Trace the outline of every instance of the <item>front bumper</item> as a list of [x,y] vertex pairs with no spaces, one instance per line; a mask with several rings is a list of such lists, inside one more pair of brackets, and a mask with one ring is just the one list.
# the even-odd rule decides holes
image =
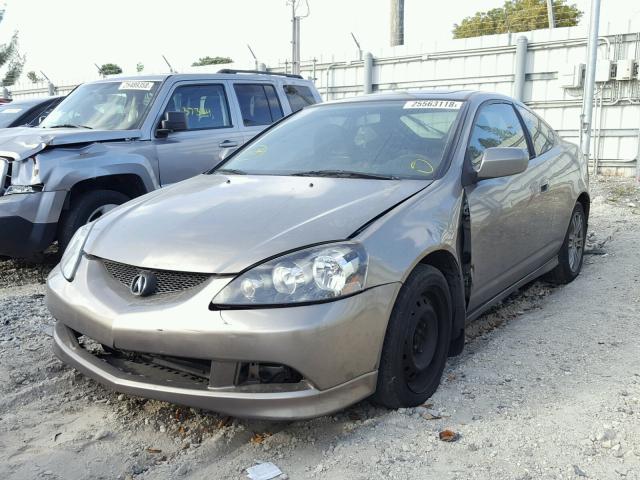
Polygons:
[[[208,409],[235,416],[270,419],[292,419],[316,417],[336,411],[369,396],[375,391],[378,363],[388,319],[399,284],[383,285],[346,299],[323,304],[283,308],[209,311],[210,300],[232,279],[213,277],[202,286],[174,295],[141,298],[134,297],[108,274],[101,260],[84,257],[73,283],[67,282],[56,267],[48,280],[47,304],[57,321],[55,332],[55,351],[59,358],[96,380],[117,391]],[[211,361],[211,379],[209,383],[178,384],[173,380],[151,375],[134,375],[99,358],[79,345],[75,331],[109,347],[129,351]],[[303,381],[293,384],[230,385],[220,389],[214,378],[215,366],[227,362],[261,362],[284,365],[300,373]]]
[[20,194],[0,196],[0,256],[7,256],[16,258],[27,257],[35,253],[44,251],[55,239],[57,223],[65,198],[65,192],[40,192],[29,194]]

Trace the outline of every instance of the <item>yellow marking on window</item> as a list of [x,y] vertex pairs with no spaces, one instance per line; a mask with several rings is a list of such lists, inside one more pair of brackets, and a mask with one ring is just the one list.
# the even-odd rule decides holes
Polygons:
[[433,174],[434,170],[433,166],[427,160],[421,159],[414,159],[410,165],[412,169],[420,173],[427,174]]

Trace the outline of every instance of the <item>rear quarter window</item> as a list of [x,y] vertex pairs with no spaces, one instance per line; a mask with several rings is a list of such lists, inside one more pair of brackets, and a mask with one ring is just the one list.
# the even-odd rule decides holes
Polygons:
[[284,85],[284,91],[290,105],[292,112],[296,112],[307,106],[317,103],[309,87],[297,85]]
[[518,105],[515,105],[524,121],[533,143],[536,156],[541,155],[550,150],[555,145],[557,137],[555,133],[540,117],[528,110]]

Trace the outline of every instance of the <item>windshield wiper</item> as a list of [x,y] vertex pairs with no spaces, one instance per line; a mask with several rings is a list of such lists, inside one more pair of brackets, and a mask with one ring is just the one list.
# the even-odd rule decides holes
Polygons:
[[399,177],[388,175],[343,170],[316,170],[314,171],[308,171],[298,172],[290,174],[292,176],[324,177],[347,178],[373,179],[384,180],[398,180]]
[[212,172],[215,173],[230,174],[241,175],[245,175],[248,173],[244,171],[237,169],[219,169]]
[[46,128],[76,128],[93,129],[93,127],[85,126],[85,125],[65,124],[62,124],[58,125],[54,125]]

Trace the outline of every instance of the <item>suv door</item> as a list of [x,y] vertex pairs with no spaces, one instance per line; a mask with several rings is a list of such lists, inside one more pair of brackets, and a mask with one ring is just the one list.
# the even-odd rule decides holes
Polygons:
[[241,120],[241,124],[244,132],[244,138],[247,142],[267,127],[284,116],[284,111],[276,91],[275,85],[269,82],[249,81],[233,81],[232,83]]
[[[536,260],[531,257],[539,247],[535,229],[538,214],[534,201],[539,189],[537,174],[528,169],[521,174],[505,177],[481,180],[465,188],[470,216],[471,238],[472,285],[469,306],[470,312],[523,278],[535,269]],[[466,152],[465,159],[476,171],[479,166],[485,149],[491,147],[518,147],[529,151],[524,129],[512,105],[505,102],[490,102],[482,105],[476,114]]]
[[196,175],[212,168],[220,162],[221,149],[234,149],[240,146],[244,140],[242,132],[233,118],[229,103],[229,86],[227,81],[213,81],[209,82],[181,82],[176,84],[170,93],[160,116],[157,120],[158,125],[167,111],[183,111],[187,118],[187,130],[170,133],[166,138],[155,138],[154,143],[157,150],[161,185],[171,184]]

